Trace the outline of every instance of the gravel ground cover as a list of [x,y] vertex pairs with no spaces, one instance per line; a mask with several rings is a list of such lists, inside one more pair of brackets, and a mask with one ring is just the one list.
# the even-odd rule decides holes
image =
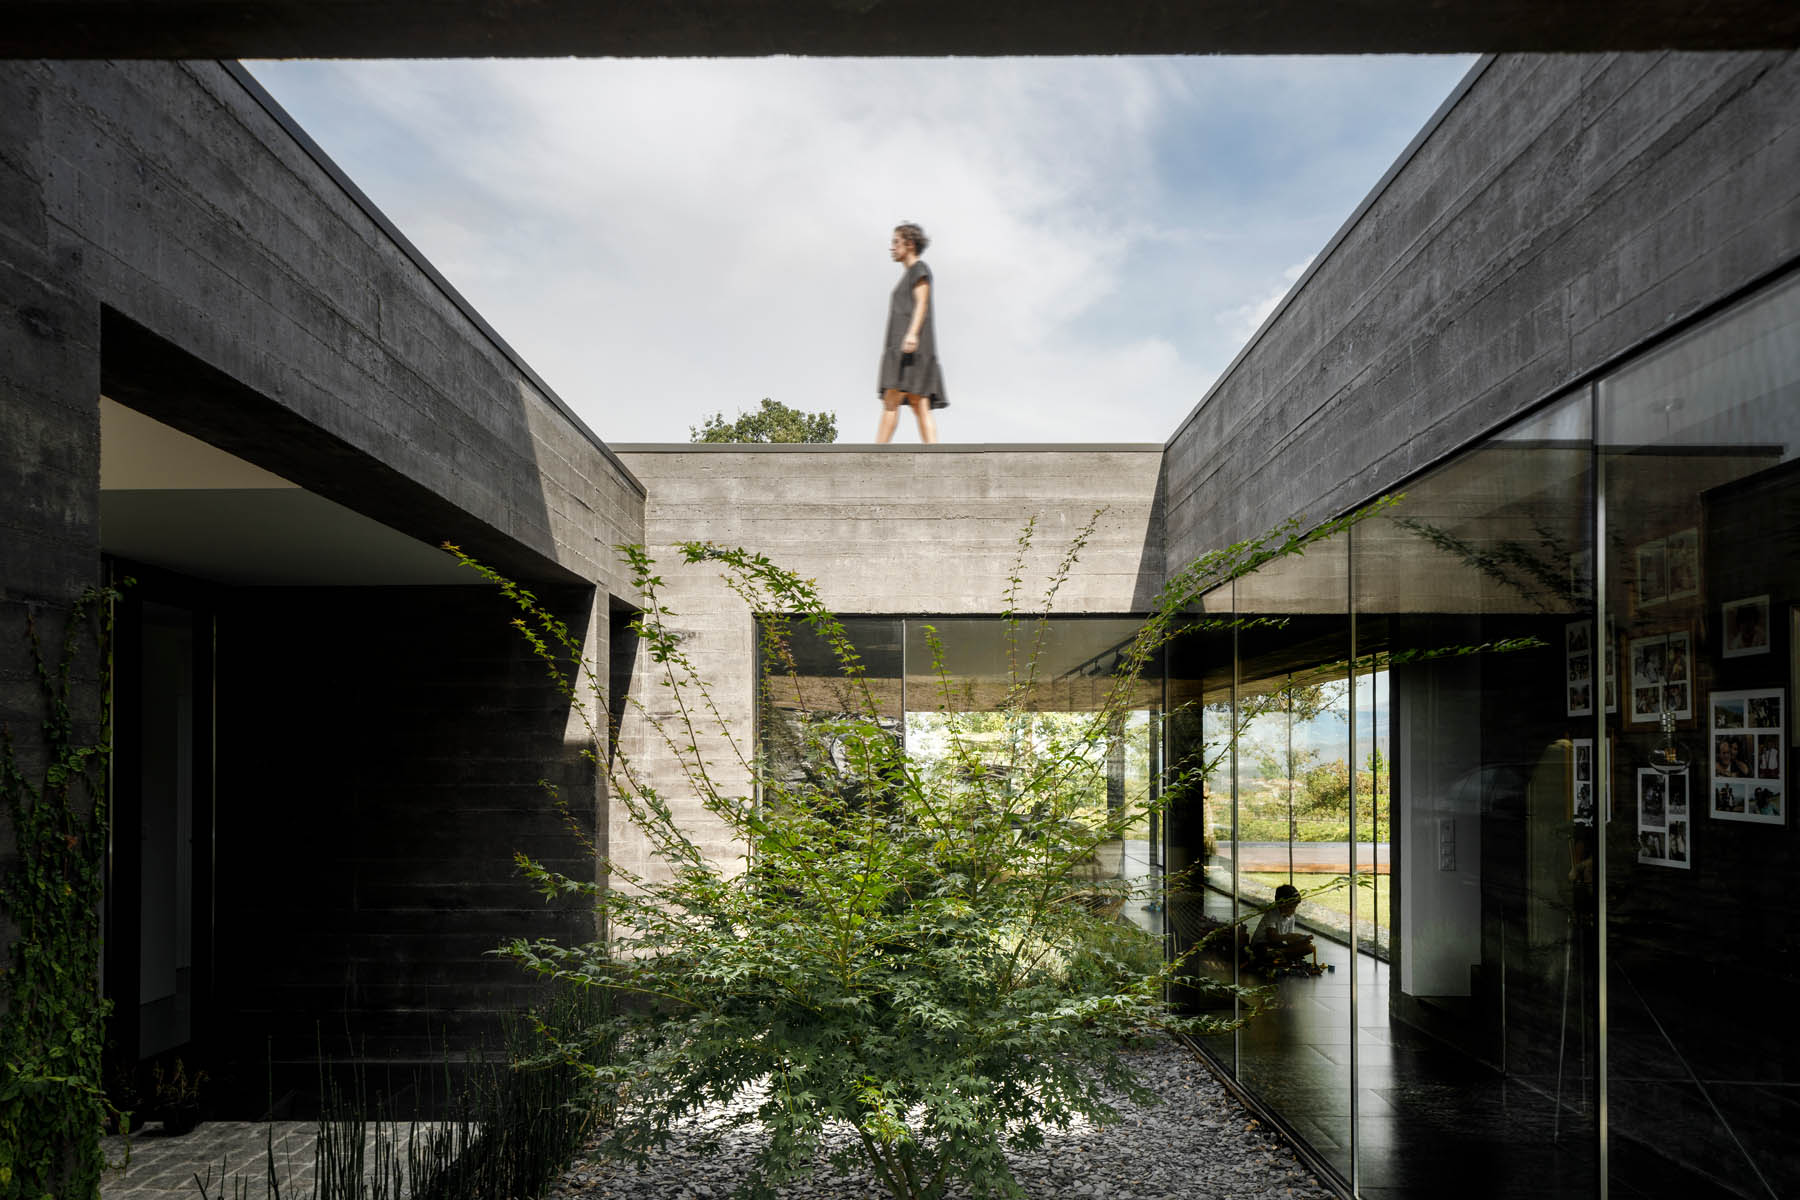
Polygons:
[[[1120,1105],[1123,1122],[1104,1128],[1082,1123],[1047,1133],[1045,1148],[1033,1153],[1008,1152],[1015,1176],[1032,1200],[1330,1200],[1332,1196],[1274,1133],[1244,1110],[1188,1051],[1171,1042],[1127,1055],[1135,1071],[1163,1102],[1150,1106]],[[745,1177],[759,1141],[751,1128],[727,1134],[718,1149],[709,1151],[696,1144],[728,1111],[720,1107],[697,1115],[685,1124],[660,1158],[644,1173],[625,1163],[602,1160],[578,1161],[547,1194],[560,1200],[724,1200]],[[784,1200],[859,1200],[887,1195],[870,1174],[837,1174],[821,1162],[817,1175],[781,1190]],[[953,1189],[950,1197],[967,1197],[966,1190]]]

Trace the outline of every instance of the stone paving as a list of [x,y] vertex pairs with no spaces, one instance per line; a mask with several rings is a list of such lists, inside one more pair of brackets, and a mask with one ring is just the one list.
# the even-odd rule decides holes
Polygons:
[[242,1200],[268,1200],[266,1160],[271,1133],[282,1180],[280,1194],[300,1199],[311,1195],[317,1122],[278,1122],[208,1121],[182,1137],[165,1137],[155,1121],[131,1136],[128,1161],[125,1137],[107,1137],[103,1143],[109,1163],[125,1162],[125,1169],[108,1171],[102,1181],[101,1200],[156,1200],[176,1196],[197,1200],[203,1193],[195,1177],[212,1180],[206,1194],[238,1200],[237,1184],[222,1182],[222,1177],[236,1177],[244,1182]]
[[[126,1162],[126,1137],[104,1138],[104,1148],[110,1163],[125,1163],[123,1169],[108,1171],[102,1181],[100,1200],[201,1200],[202,1195],[220,1200],[309,1200],[313,1193],[317,1121],[252,1122],[240,1121],[207,1121],[183,1137],[163,1137],[159,1123],[152,1122],[130,1138],[130,1154]],[[378,1139],[405,1139],[408,1124],[371,1129],[364,1162],[374,1163],[373,1143]],[[267,1162],[272,1138],[278,1181],[274,1197],[269,1191]]]

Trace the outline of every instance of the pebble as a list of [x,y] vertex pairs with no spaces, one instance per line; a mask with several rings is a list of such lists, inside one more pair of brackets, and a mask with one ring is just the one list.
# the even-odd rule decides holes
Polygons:
[[[1170,1042],[1124,1055],[1133,1070],[1163,1102],[1142,1107],[1118,1100],[1122,1122],[1105,1128],[1083,1121],[1061,1131],[1048,1130],[1043,1150],[1007,1153],[1014,1175],[1026,1195],[1036,1200],[1331,1200],[1336,1194],[1325,1188],[1274,1133],[1248,1114],[1186,1048]],[[577,1161],[545,1194],[555,1200],[726,1200],[746,1177],[760,1140],[756,1126],[724,1134],[716,1150],[698,1145],[731,1109],[717,1105],[684,1122],[664,1152],[641,1174],[632,1164],[593,1158]],[[781,1188],[781,1200],[845,1200],[888,1195],[871,1174],[860,1169],[846,1176],[821,1161],[814,1175]],[[833,1147],[849,1144],[855,1137],[846,1127],[828,1138]],[[959,1185],[948,1190],[949,1200],[964,1200],[970,1193]],[[733,1105],[754,1102],[741,1095]]]

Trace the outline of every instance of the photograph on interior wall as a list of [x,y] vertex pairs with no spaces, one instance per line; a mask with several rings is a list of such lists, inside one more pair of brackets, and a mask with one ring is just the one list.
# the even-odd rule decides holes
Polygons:
[[1673,534],[1666,539],[1665,561],[1667,590],[1666,598],[1671,601],[1696,597],[1699,593],[1699,538],[1697,529],[1691,527]]
[[1769,595],[1762,595],[1724,603],[1721,612],[1722,657],[1728,658],[1749,656],[1767,653],[1770,648]]
[[[1800,605],[1790,607],[1790,634],[1791,686],[1796,690],[1796,694],[1800,696]],[[1791,718],[1794,729],[1793,737],[1800,741],[1800,713]]]
[[1595,803],[1594,739],[1578,739],[1571,740],[1570,817],[1575,824],[1592,826],[1595,822]]
[[1570,561],[1570,579],[1569,594],[1574,604],[1579,607],[1591,604],[1593,593],[1593,555],[1591,549],[1584,549],[1572,555]]
[[1638,862],[1686,869],[1690,866],[1688,780],[1685,770],[1666,774],[1651,768],[1639,768],[1637,772],[1637,800]]
[[1710,693],[1709,704],[1711,731],[1711,814],[1714,818],[1785,825],[1785,688]]
[[1633,639],[1629,643],[1631,722],[1659,722],[1665,710],[1681,720],[1692,719],[1692,667],[1691,636],[1687,631]]
[[1567,624],[1565,630],[1566,713],[1570,716],[1592,715],[1593,711],[1594,675],[1593,665],[1592,624],[1591,619]]
[[1647,608],[1664,603],[1667,598],[1666,539],[1658,539],[1639,545],[1636,551],[1636,591],[1638,608]]
[[1615,715],[1618,711],[1618,681],[1616,646],[1616,638],[1609,624],[1603,647],[1604,667],[1604,713]]
[[1691,635],[1686,632],[1669,633],[1665,658],[1664,707],[1679,720],[1688,720],[1693,718],[1693,660]]

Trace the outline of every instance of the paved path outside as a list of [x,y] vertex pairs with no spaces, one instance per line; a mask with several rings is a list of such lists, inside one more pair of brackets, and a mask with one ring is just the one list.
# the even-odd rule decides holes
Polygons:
[[[1348,873],[1349,844],[1342,842],[1294,842],[1292,846],[1293,869],[1297,873]],[[1244,842],[1238,844],[1239,870],[1256,872],[1287,871],[1289,863],[1289,844],[1285,842]],[[1388,843],[1357,843],[1357,868],[1363,872],[1387,873],[1392,861]],[[1221,843],[1221,857],[1228,846]]]
[[[206,1182],[205,1196],[227,1200],[272,1200],[267,1185],[267,1162],[272,1136],[281,1200],[307,1200],[313,1194],[317,1121],[260,1122],[207,1121],[183,1137],[164,1137],[157,1122],[131,1137],[129,1159],[123,1170],[108,1171],[102,1180],[100,1200],[199,1200],[204,1193],[196,1178]],[[408,1124],[369,1130],[365,1162],[373,1166],[375,1140],[400,1138],[402,1156]],[[103,1139],[109,1163],[125,1160],[126,1138],[117,1136]]]
[[115,1136],[103,1140],[109,1163],[126,1162],[124,1170],[108,1171],[102,1181],[101,1200],[155,1200],[177,1196],[197,1200],[202,1192],[194,1177],[211,1178],[208,1195],[234,1197],[236,1185],[221,1181],[223,1175],[237,1176],[247,1182],[245,1200],[267,1200],[266,1167],[269,1139],[273,1134],[276,1159],[283,1172],[282,1194],[290,1195],[286,1179],[294,1180],[293,1197],[305,1197],[311,1193],[317,1123],[208,1121],[183,1137],[165,1137],[156,1122],[130,1137],[129,1159],[125,1159],[127,1138]]

